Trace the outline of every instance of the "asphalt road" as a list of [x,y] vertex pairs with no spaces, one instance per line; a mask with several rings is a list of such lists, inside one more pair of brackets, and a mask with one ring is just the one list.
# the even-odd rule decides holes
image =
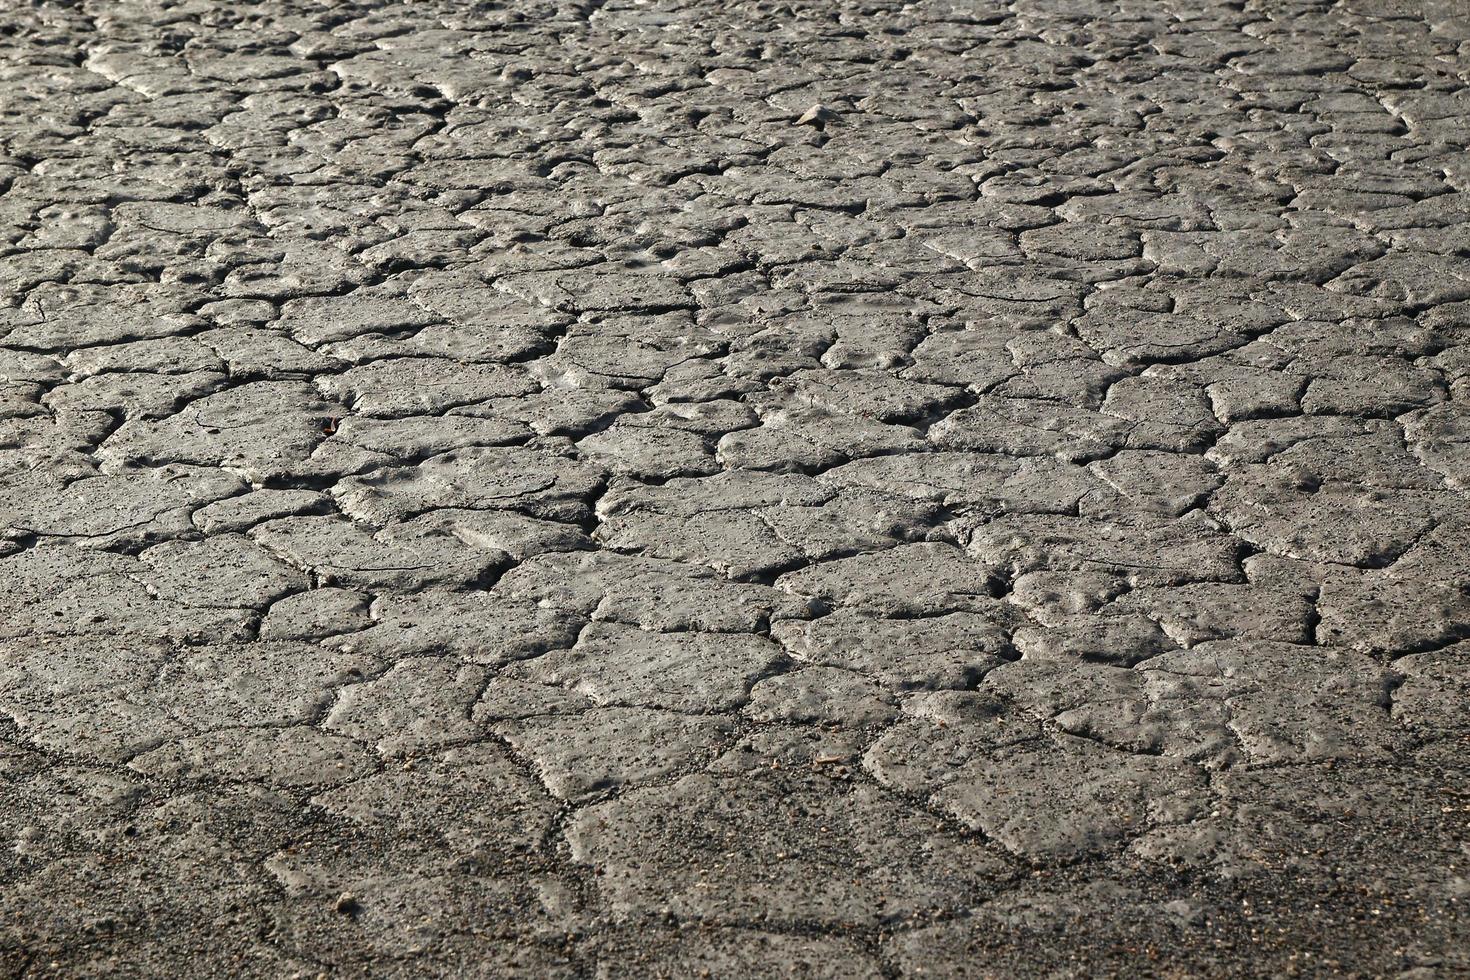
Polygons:
[[1467,976],[1470,964],[1470,12],[1460,0],[1036,0],[953,2],[177,2],[0,0],[0,972],[18,977],[994,977]]

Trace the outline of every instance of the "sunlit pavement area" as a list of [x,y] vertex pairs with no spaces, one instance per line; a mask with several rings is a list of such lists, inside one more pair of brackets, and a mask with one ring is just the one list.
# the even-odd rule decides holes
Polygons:
[[684,2],[0,1],[0,973],[21,977],[1002,977],[1455,976],[1470,971],[1470,88],[1470,10],[1458,0],[1127,0]]

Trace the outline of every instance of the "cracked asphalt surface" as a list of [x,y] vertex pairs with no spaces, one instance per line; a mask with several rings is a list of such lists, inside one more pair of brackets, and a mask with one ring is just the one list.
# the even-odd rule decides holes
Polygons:
[[0,968],[14,976],[918,977],[1355,975],[1429,978],[1470,974],[1470,46],[1470,12],[1457,0],[1123,0],[686,2],[0,2]]

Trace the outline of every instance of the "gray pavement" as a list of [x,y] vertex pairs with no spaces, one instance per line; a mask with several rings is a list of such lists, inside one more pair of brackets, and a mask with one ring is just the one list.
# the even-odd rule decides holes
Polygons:
[[1467,976],[1470,964],[1470,11],[1460,0],[1216,0],[412,2],[0,1],[0,972],[19,977],[642,977]]

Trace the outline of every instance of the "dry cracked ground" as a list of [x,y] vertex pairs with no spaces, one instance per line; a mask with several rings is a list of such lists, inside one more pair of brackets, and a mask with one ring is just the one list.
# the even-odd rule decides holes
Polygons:
[[1342,975],[1432,978],[1470,973],[1470,11],[1458,0],[838,0],[281,2],[2,0],[0,41],[0,967],[13,976],[914,977]]

